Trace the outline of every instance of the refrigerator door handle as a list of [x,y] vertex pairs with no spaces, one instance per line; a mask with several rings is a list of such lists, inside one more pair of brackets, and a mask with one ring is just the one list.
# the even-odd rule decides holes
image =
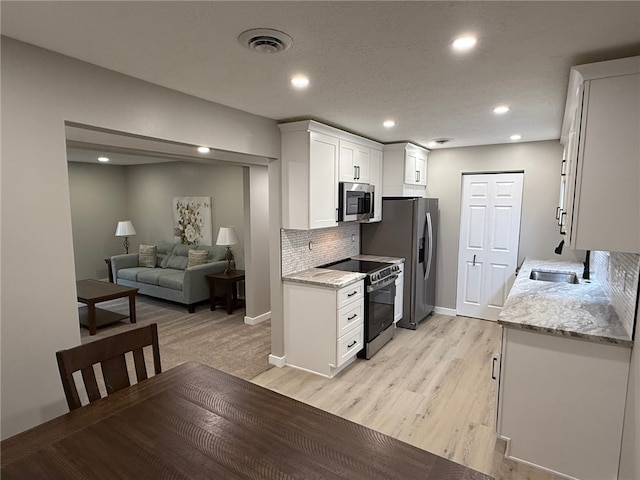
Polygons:
[[428,232],[427,236],[429,244],[428,251],[428,259],[426,263],[425,280],[429,278],[430,273],[433,254],[433,231],[431,213],[427,211],[426,218],[426,224]]

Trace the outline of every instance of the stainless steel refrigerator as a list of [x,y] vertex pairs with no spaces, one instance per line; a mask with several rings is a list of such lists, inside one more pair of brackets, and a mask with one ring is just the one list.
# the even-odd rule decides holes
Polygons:
[[438,221],[438,199],[417,197],[387,197],[382,199],[382,222],[361,225],[361,253],[366,254],[400,257],[405,257],[404,274],[403,307],[403,318],[396,323],[398,327],[414,329],[434,311],[436,282],[436,244]]

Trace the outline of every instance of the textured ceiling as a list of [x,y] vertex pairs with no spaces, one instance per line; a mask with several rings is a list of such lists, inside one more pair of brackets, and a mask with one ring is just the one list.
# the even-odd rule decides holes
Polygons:
[[[408,140],[424,145],[434,138],[445,137],[454,139],[446,146],[457,146],[508,143],[510,134],[521,133],[524,141],[559,139],[560,130],[570,66],[640,54],[640,2],[446,2],[274,2],[147,2],[79,2],[0,2],[2,34],[173,89],[276,120],[313,118],[385,143]],[[287,32],[294,40],[292,48],[275,55],[258,54],[242,47],[236,39],[242,31],[258,27],[269,27]],[[470,54],[452,54],[449,43],[457,36],[469,32],[478,35],[478,47]],[[306,73],[312,82],[306,91],[293,91],[287,80],[295,73]],[[509,104],[513,110],[500,118],[490,112],[497,104]],[[390,117],[398,123],[393,129],[385,129],[381,122]]]

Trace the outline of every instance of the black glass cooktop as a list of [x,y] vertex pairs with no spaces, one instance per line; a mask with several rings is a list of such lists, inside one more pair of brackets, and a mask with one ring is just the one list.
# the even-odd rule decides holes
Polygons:
[[389,264],[385,263],[351,259],[346,259],[320,266],[319,268],[329,268],[335,270],[355,272],[366,273],[371,273],[389,266]]

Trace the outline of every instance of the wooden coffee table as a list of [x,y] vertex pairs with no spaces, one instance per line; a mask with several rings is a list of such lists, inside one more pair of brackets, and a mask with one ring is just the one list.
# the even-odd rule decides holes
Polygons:
[[119,313],[98,308],[94,305],[98,303],[119,298],[129,297],[129,317],[131,323],[136,323],[135,298],[138,289],[101,281],[88,279],[76,281],[77,295],[77,301],[87,305],[86,312],[80,311],[80,323],[89,328],[90,335],[96,335],[96,327],[117,322],[128,317]]

